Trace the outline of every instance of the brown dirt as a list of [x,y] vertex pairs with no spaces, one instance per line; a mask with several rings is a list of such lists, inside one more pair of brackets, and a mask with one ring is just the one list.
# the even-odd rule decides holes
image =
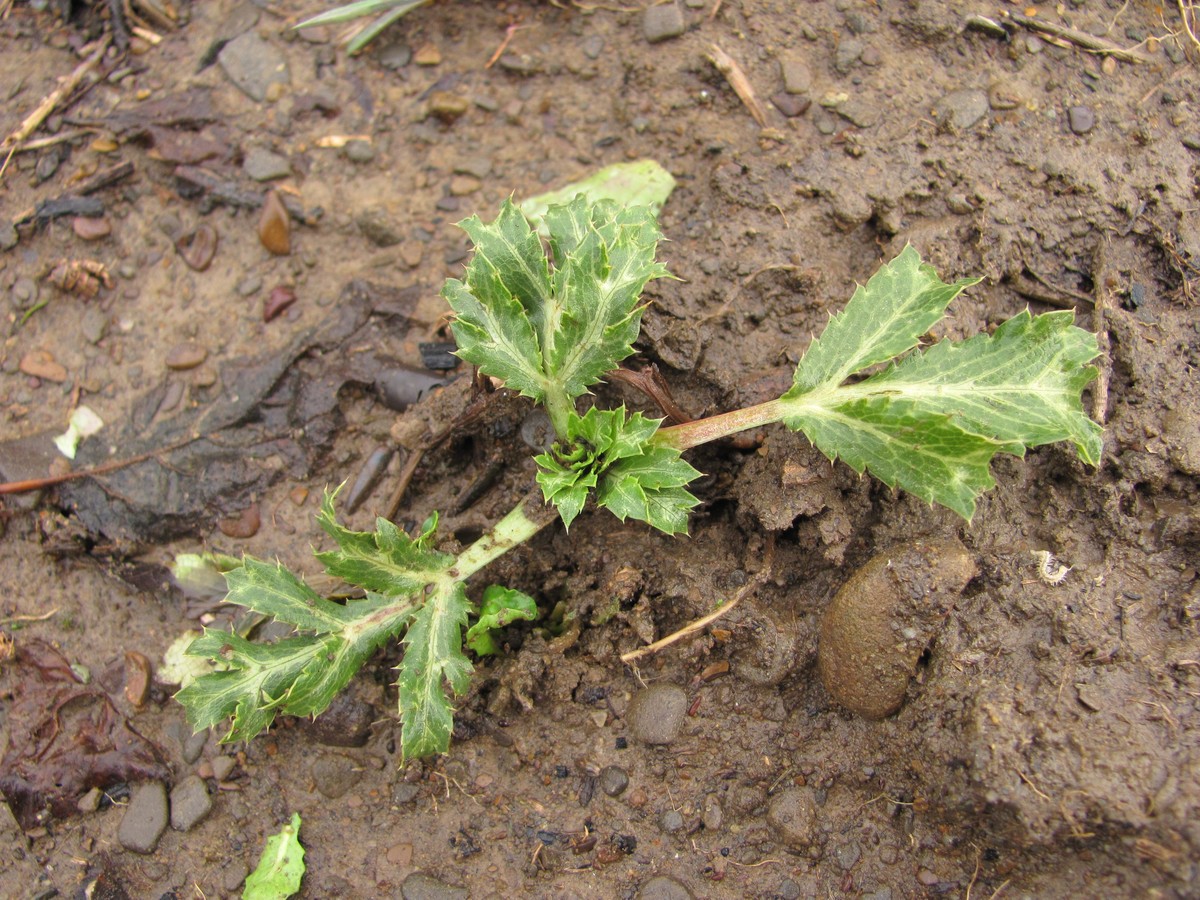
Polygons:
[[[1008,42],[962,25],[988,4],[933,2],[797,4],[789,0],[684,4],[685,34],[648,45],[639,13],[608,4],[442,2],[409,15],[357,60],[286,29],[314,6],[292,0],[262,9],[254,29],[287,59],[291,81],[275,100],[255,103],[200,58],[236,14],[231,0],[190,5],[191,20],[55,118],[52,129],[86,128],[45,182],[33,169],[48,150],[16,154],[0,184],[7,219],[121,159],[134,162],[133,177],[101,192],[113,233],[86,243],[60,218],[0,255],[8,335],[0,352],[0,440],[63,429],[74,400],[87,401],[118,435],[153,387],[182,392],[175,407],[149,410],[156,422],[229,400],[163,362],[179,343],[199,344],[222,379],[232,361],[278,351],[320,321],[353,277],[409,290],[411,316],[333,352],[349,357],[369,348],[419,366],[418,343],[441,336],[440,282],[461,269],[464,240],[452,222],[625,159],[657,158],[680,182],[662,215],[664,260],[681,280],[654,283],[641,346],[693,415],[770,398],[825,320],[883,260],[911,241],[946,279],[986,276],[959,300],[943,332],[956,337],[990,327],[1021,310],[1073,306],[1106,347],[1105,461],[1092,471],[1059,445],[996,465],[997,485],[970,524],[824,461],[802,438],[769,428],[757,451],[710,445],[691,456],[706,476],[689,538],[673,540],[595,513],[541,535],[491,573],[581,623],[555,639],[517,628],[509,655],[480,665],[448,757],[400,767],[387,651],[349,689],[375,716],[365,747],[341,749],[290,720],[243,748],[208,744],[195,765],[181,758],[181,711],[159,687],[139,710],[122,693],[127,650],[155,659],[196,620],[176,591],[146,588],[172,554],[207,547],[272,556],[311,574],[312,515],[322,487],[353,477],[396,418],[354,380],[341,390],[335,441],[318,462],[252,453],[263,480],[197,515],[193,535],[165,543],[85,532],[53,493],[0,508],[0,617],[55,615],[4,629],[17,642],[41,637],[90,671],[140,733],[162,746],[176,780],[234,762],[205,821],[142,857],[120,848],[120,808],[49,820],[28,833],[0,824],[0,895],[69,896],[97,872],[133,897],[236,896],[267,835],[299,811],[309,867],[301,897],[391,897],[418,870],[479,897],[656,897],[653,875],[668,875],[697,897],[1196,896],[1200,889],[1200,600],[1196,580],[1199,453],[1200,76],[1173,6],[1077,1],[1039,14],[1128,46],[1154,35],[1145,64],[1118,63],[1017,30]],[[834,706],[816,675],[818,617],[838,588],[870,557],[911,538],[960,539],[980,569],[929,649],[897,715],[875,722]],[[271,256],[256,238],[256,214],[184,196],[171,173],[169,134],[150,141],[119,115],[190,88],[209,91],[214,117],[185,141],[211,140],[219,155],[202,164],[247,189],[239,160],[255,147],[286,155],[294,172],[282,184],[321,219],[293,229],[290,256]],[[513,461],[473,506],[442,521],[462,540],[497,517],[532,481],[515,428],[527,411],[515,401],[470,429],[420,469],[400,519],[446,510],[500,453]],[[0,24],[5,134],[79,62],[67,46],[80,32],[17,4]],[[714,42],[736,59],[764,99],[782,90],[780,58],[802,59],[812,73],[811,109],[759,128],[705,55]],[[681,735],[664,747],[630,739],[623,714],[644,681],[683,685],[692,703]],[[776,541],[772,577],[716,628],[628,669],[618,656],[700,617],[759,572],[770,532]],[[36,282],[47,305],[21,323],[27,304],[12,293],[63,257],[98,259],[117,279],[90,302]],[[220,239],[210,268],[189,269],[164,232],[208,223]],[[991,91],[992,105],[968,128],[955,128],[939,100],[957,90]],[[384,208],[403,240],[383,250],[367,242],[354,219],[373,205]],[[375,158],[359,164],[317,142],[331,135],[370,135]],[[216,528],[255,499],[263,513],[258,533],[240,540]],[[391,45],[438,49],[438,65],[381,66]],[[434,85],[469,101],[452,123],[426,115]],[[36,349],[65,368],[65,382],[34,379],[17,368]],[[277,284],[294,288],[298,302],[266,324],[261,302]],[[1059,585],[1039,580],[1034,553],[1046,549],[1072,569]],[[612,764],[628,772],[630,787],[616,798],[596,788],[595,773]],[[0,728],[7,729],[15,666],[0,680]],[[389,479],[351,522],[365,527],[397,475]],[[516,21],[508,59],[483,66]],[[459,178],[455,171],[490,161],[478,187]],[[263,287],[247,298],[236,289],[253,275]],[[604,397],[642,402],[615,386]]]

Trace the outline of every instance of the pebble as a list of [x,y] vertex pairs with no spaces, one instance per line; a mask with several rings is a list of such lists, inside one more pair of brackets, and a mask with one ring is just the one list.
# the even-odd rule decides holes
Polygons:
[[647,744],[670,744],[678,735],[686,714],[688,702],[686,692],[676,684],[660,683],[652,685],[636,694],[631,701],[626,716],[630,733],[635,739]]
[[1018,85],[1012,82],[1000,80],[994,83],[989,87],[988,94],[989,105],[996,110],[1005,110],[1017,108],[1026,102],[1025,91]]
[[12,284],[11,293],[13,304],[16,309],[22,309],[33,306],[37,301],[39,294],[38,284],[32,279],[27,277],[20,277]]
[[480,180],[485,178],[491,173],[493,164],[491,158],[487,156],[476,156],[461,159],[454,164],[453,170],[454,174],[467,175]]
[[189,342],[174,345],[167,353],[164,361],[167,368],[178,371],[182,371],[194,368],[204,362],[208,355],[207,349],[200,345]]
[[340,798],[350,790],[360,779],[362,775],[361,768],[355,760],[341,754],[322,754],[312,763],[311,775],[316,788],[320,793],[330,799]]
[[379,55],[379,62],[385,69],[396,70],[406,66],[413,60],[413,52],[407,45],[399,44],[392,44],[383,50]]
[[235,285],[236,292],[243,297],[249,297],[257,293],[263,287],[263,278],[257,273],[250,273]]
[[262,316],[264,322],[269,322],[276,318],[296,302],[297,297],[295,291],[290,287],[283,284],[272,289],[270,293],[263,303]]
[[384,247],[394,246],[402,241],[402,236],[386,209],[378,206],[364,208],[354,219],[360,232],[375,246]]
[[202,223],[191,233],[180,236],[175,243],[176,248],[180,255],[188,266],[195,271],[205,271],[211,264],[215,256],[219,241],[217,232],[212,226],[206,223]]
[[236,767],[237,763],[234,757],[222,754],[214,757],[211,763],[211,767],[214,779],[220,782],[226,781]]
[[600,34],[592,34],[583,40],[582,49],[584,54],[588,59],[595,60],[599,58],[603,52],[605,44],[604,39]]
[[127,700],[136,707],[141,707],[145,703],[148,696],[151,682],[152,669],[150,661],[144,654],[133,650],[125,652],[125,681],[124,692]]
[[76,801],[76,809],[81,813],[85,814],[94,812],[98,810],[103,793],[98,787],[93,787]]
[[19,243],[19,235],[15,227],[7,219],[0,222],[0,250],[8,251],[14,248]]
[[413,60],[416,65],[426,67],[438,66],[442,61],[442,55],[437,46],[431,43],[425,43],[414,53]]
[[866,48],[862,41],[852,38],[841,40],[835,52],[834,67],[840,73],[846,74],[860,58]]
[[365,745],[369,736],[371,723],[375,718],[375,710],[372,704],[340,692],[326,710],[314,719],[304,720],[304,729],[312,739],[327,746],[350,747],[360,747]]
[[107,315],[94,306],[89,306],[84,312],[80,322],[80,330],[85,339],[93,346],[103,339],[107,330],[109,320]]
[[256,181],[263,182],[285,178],[292,174],[290,162],[285,156],[260,148],[254,148],[246,156],[243,162],[243,170],[247,176]]
[[1076,134],[1080,135],[1088,133],[1094,127],[1096,120],[1095,112],[1088,106],[1073,106],[1068,109],[1068,120],[1071,131]]
[[209,734],[208,728],[197,732],[192,732],[190,725],[181,722],[181,755],[186,763],[193,764],[198,760],[207,742]]
[[958,541],[952,539],[937,541],[915,541],[896,545],[873,557],[849,577],[821,616],[818,650],[818,671],[827,691],[835,701],[855,713],[868,718],[884,718],[899,709],[918,661],[943,623],[959,594],[977,571],[972,557]]
[[192,385],[199,388],[207,388],[213,386],[219,377],[213,366],[203,365],[192,371],[191,380]]
[[343,156],[354,164],[364,164],[373,161],[376,156],[376,149],[371,141],[356,139],[347,142],[342,149]]
[[771,101],[782,114],[788,118],[798,117],[808,110],[811,105],[811,97],[781,92],[771,95]]
[[266,99],[272,84],[286,85],[291,81],[286,59],[280,50],[260,37],[253,31],[247,31],[224,45],[218,57],[218,63],[228,79],[254,101],[262,102]]
[[212,807],[212,801],[204,781],[198,775],[189,775],[180,781],[170,792],[170,823],[172,828],[179,831],[188,831],[196,825],[208,814]]
[[646,41],[653,44],[667,40],[683,34],[686,28],[686,24],[683,11],[675,0],[670,2],[650,6],[645,11],[643,19],[643,31]]
[[779,61],[784,93],[798,95],[806,95],[812,92],[812,76],[811,71],[807,64],[798,58],[790,56],[781,58]]
[[705,797],[701,820],[705,828],[710,831],[715,831],[719,830],[723,822],[723,810],[718,798],[714,794],[709,794]]
[[943,96],[934,106],[933,114],[943,128],[960,131],[968,130],[985,116],[989,107],[989,100],[986,92],[972,89],[965,89],[952,92]]
[[290,254],[290,217],[281,199],[276,191],[272,190],[265,196],[258,223],[258,235],[263,246],[272,254],[281,256]]
[[467,196],[479,190],[481,186],[479,179],[469,175],[457,175],[452,178],[449,185],[450,194],[454,196]]
[[602,768],[599,774],[599,785],[604,794],[610,797],[617,797],[624,793],[629,783],[629,775],[623,768],[613,765]]
[[218,521],[218,527],[222,534],[232,538],[247,539],[255,535],[261,526],[261,514],[257,503],[251,503],[236,517],[222,519]]
[[659,825],[662,830],[667,833],[675,833],[681,830],[684,826],[684,820],[682,815],[678,810],[670,809],[663,812],[659,819]]
[[671,876],[663,875],[656,875],[645,882],[638,890],[635,896],[637,900],[690,900],[694,896],[685,885]]
[[138,785],[134,788],[118,829],[118,840],[125,849],[146,855],[154,850],[168,823],[168,801],[166,789],[161,782],[154,781]]
[[105,217],[96,218],[92,217],[77,216],[72,219],[72,228],[77,237],[86,241],[96,241],[109,236],[112,232],[111,222]]
[[64,383],[68,376],[66,368],[55,360],[49,351],[42,349],[36,349],[24,354],[19,364],[19,370],[27,375],[55,383]]
[[62,161],[62,156],[59,147],[53,146],[38,158],[35,167],[35,178],[40,183],[46,181],[56,173]]
[[811,789],[795,787],[785,790],[773,799],[767,813],[767,823],[773,830],[777,839],[789,848],[796,850],[806,850],[817,837],[818,811]]
[[469,893],[467,889],[447,884],[426,873],[413,873],[406,878],[401,886],[401,897],[405,900],[467,900]]
[[435,91],[429,96],[428,107],[428,114],[437,118],[448,124],[452,123],[466,113],[469,107],[469,102],[466,97],[446,91]]

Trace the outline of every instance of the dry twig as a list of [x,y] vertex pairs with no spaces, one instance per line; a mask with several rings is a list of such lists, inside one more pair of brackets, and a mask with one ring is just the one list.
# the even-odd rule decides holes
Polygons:
[[1150,60],[1145,54],[1124,48],[1110,41],[1067,26],[1056,24],[1020,14],[1012,13],[1007,16],[1008,20],[1025,28],[1066,41],[1094,53],[1111,56],[1130,63],[1146,63]]

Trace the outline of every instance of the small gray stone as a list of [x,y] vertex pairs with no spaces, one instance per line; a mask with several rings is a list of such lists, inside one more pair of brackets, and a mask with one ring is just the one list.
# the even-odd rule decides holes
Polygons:
[[959,131],[964,131],[971,128],[986,115],[989,107],[988,93],[980,90],[966,89],[952,92],[942,97],[934,106],[934,116],[944,128]]
[[811,71],[805,62],[795,57],[785,57],[780,59],[780,69],[785,93],[789,94],[804,95],[810,94],[812,90],[812,78]]
[[658,43],[683,34],[686,28],[686,24],[683,11],[675,0],[671,2],[652,6],[645,10],[643,21],[643,30],[645,38],[649,43]]
[[877,104],[865,101],[857,97],[853,97],[840,104],[836,109],[837,114],[849,121],[856,126],[863,129],[872,127],[878,123],[880,116],[880,110]]
[[96,344],[104,337],[108,324],[108,319],[107,315],[94,306],[89,306],[85,311],[80,321],[80,331],[90,344]]
[[430,875],[423,873],[413,873],[406,878],[401,886],[401,895],[404,900],[467,900],[469,893],[466,889],[447,884]]
[[152,853],[168,824],[168,805],[166,789],[162,783],[156,781],[139,785],[134,788],[118,829],[118,840],[125,849],[142,854]]
[[658,875],[651,878],[640,887],[636,895],[636,900],[692,900],[693,896],[689,889],[676,879],[665,875]]
[[347,793],[360,779],[362,774],[361,769],[353,759],[337,754],[322,754],[312,765],[312,777],[318,792],[331,799],[336,799]]
[[675,833],[681,830],[684,826],[684,818],[678,810],[670,809],[662,813],[659,819],[659,825],[662,830],[667,833]]
[[252,272],[236,284],[235,289],[239,296],[245,297],[249,297],[257,293],[262,288],[263,282],[262,278],[258,273]]
[[346,159],[356,164],[363,164],[373,161],[376,156],[376,151],[372,142],[364,140],[351,140],[344,145],[342,153]]
[[490,174],[493,164],[491,158],[487,156],[474,156],[461,159],[455,163],[453,170],[455,174],[469,175],[482,180]]
[[402,44],[392,44],[383,50],[379,56],[379,62],[385,69],[396,70],[405,67],[411,62],[413,54],[411,48]]
[[216,39],[227,42],[255,27],[259,21],[260,13],[257,7],[250,1],[237,6],[222,16],[216,31]]
[[232,757],[225,755],[218,755],[211,761],[211,765],[214,779],[220,782],[226,781],[236,766],[236,760]]
[[1096,122],[1095,112],[1088,106],[1073,106],[1068,109],[1068,122],[1073,133],[1081,135],[1089,132],[1094,126]]
[[392,803],[397,806],[401,806],[414,801],[420,795],[420,788],[415,784],[407,782],[399,782],[392,788]]
[[780,842],[794,850],[805,850],[813,843],[817,833],[817,808],[811,790],[806,788],[792,788],[784,791],[773,799],[767,812],[767,821]]
[[395,245],[401,242],[403,238],[388,212],[383,207],[370,207],[359,212],[355,220],[360,232],[373,244],[379,247],[387,247]]
[[841,40],[836,50],[834,65],[836,70],[841,73],[847,73],[860,58],[865,48],[864,42],[853,38]]
[[182,756],[185,762],[192,764],[196,762],[202,753],[209,734],[208,729],[203,729],[198,732],[192,732],[189,726],[183,725]]
[[679,734],[687,709],[687,694],[682,688],[673,684],[662,683],[652,685],[636,694],[630,703],[627,715],[628,726],[631,734],[638,741],[648,744],[670,744]]
[[37,301],[39,293],[37,284],[33,279],[26,277],[20,277],[12,284],[11,291],[12,302],[15,309],[20,310],[33,306]]
[[204,781],[197,775],[191,775],[179,782],[170,792],[170,819],[172,828],[179,831],[188,831],[201,821],[212,808],[212,801]]
[[798,117],[808,110],[811,105],[811,98],[807,96],[780,92],[771,95],[771,101],[784,116],[790,118]]
[[98,809],[103,793],[98,787],[93,787],[76,801],[76,807],[79,812],[85,814],[94,812]]
[[599,774],[599,784],[602,790],[607,796],[614,797],[620,796],[628,787],[629,779],[627,772],[622,767],[609,765],[603,768]]
[[14,248],[19,243],[19,235],[15,227],[7,219],[0,222],[0,250],[8,251]]
[[217,58],[220,66],[230,81],[252,99],[258,102],[265,101],[270,84],[277,83],[285,85],[291,82],[286,59],[278,49],[261,38],[254,31],[247,31],[225,45]]
[[602,36],[598,34],[593,34],[584,39],[582,49],[586,57],[593,60],[598,59],[603,52],[604,44],[604,40]]
[[260,148],[254,148],[247,154],[243,163],[243,169],[246,174],[255,181],[263,182],[289,177],[292,173],[290,162],[285,156]]

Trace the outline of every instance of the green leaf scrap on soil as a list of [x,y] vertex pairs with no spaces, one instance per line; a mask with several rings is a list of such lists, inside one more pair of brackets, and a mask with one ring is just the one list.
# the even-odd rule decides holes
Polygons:
[[527,198],[519,204],[520,210],[543,237],[549,238],[550,233],[544,220],[549,207],[568,203],[580,193],[592,204],[608,199],[623,207],[646,206],[656,217],[676,186],[675,178],[655,160],[645,159],[637,161],[610,165],[585,178],[561,188]]
[[466,631],[465,641],[468,647],[479,656],[493,655],[497,652],[493,633],[518,620],[534,621],[538,615],[536,604],[532,597],[522,592],[497,585],[491,585],[484,591],[478,621]]
[[257,867],[246,879],[243,887],[242,900],[285,900],[298,892],[306,869],[304,862],[305,851],[299,841],[301,818],[296,812],[288,824],[283,826],[279,833],[269,837]]

